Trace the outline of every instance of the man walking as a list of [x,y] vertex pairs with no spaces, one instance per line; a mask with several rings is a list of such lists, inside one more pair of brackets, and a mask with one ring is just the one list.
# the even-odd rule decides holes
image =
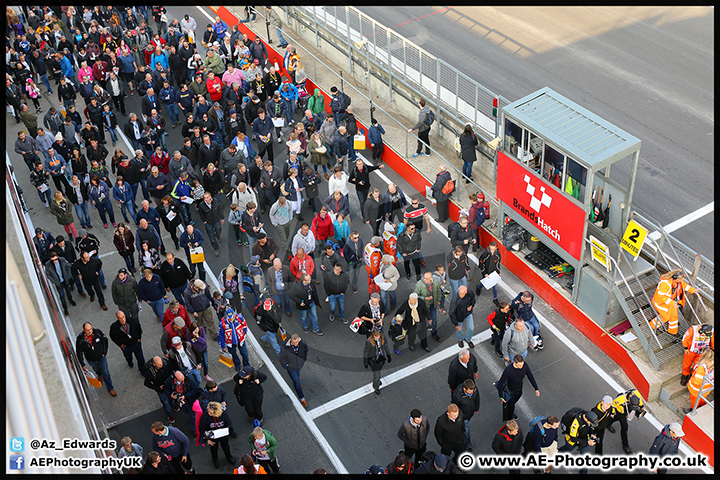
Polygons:
[[307,408],[308,404],[305,399],[300,380],[300,372],[307,358],[308,350],[307,344],[297,334],[293,334],[282,347],[280,355],[280,362],[286,369],[293,383],[297,395],[303,407]]
[[73,300],[71,292],[72,280],[71,264],[64,258],[59,256],[57,252],[53,251],[50,254],[50,258],[45,265],[45,270],[48,280],[55,285],[63,307],[63,313],[68,316],[68,310],[65,296],[67,295],[69,303],[73,306],[77,306],[76,302]]
[[84,372],[88,372],[86,362],[90,365],[101,383],[105,381],[106,387],[111,396],[115,397],[117,394],[113,386],[108,367],[106,356],[108,349],[108,339],[100,329],[93,329],[92,324],[86,321],[83,325],[83,330],[78,336],[76,340],[76,352],[78,360]]
[[133,368],[133,354],[138,362],[138,369],[143,375],[146,362],[143,354],[141,340],[143,331],[137,316],[128,316],[121,310],[116,312],[116,321],[111,324],[110,329],[110,339],[119,347],[120,347],[129,367]]
[[434,119],[434,115],[426,103],[425,99],[421,99],[417,102],[420,108],[417,124],[408,130],[409,134],[414,130],[418,130],[418,141],[416,153],[411,156],[416,157],[423,154],[423,145],[425,149],[425,155],[430,155],[429,138],[430,129]]
[[217,334],[218,330],[215,326],[213,317],[212,296],[208,287],[202,280],[197,279],[186,288],[183,294],[185,303],[184,305],[188,312],[194,316],[198,325],[203,326],[214,341],[217,341]]
[[111,290],[113,301],[124,314],[131,317],[139,318],[139,313],[140,295],[137,282],[133,276],[129,275],[125,268],[121,268],[111,285]]
[[539,389],[529,366],[521,355],[515,355],[512,364],[507,366],[503,372],[500,379],[495,384],[499,394],[503,407],[503,421],[518,419],[514,412],[515,405],[522,395],[523,379],[527,376],[530,382],[534,388],[536,397],[540,396]]
[[420,460],[427,447],[427,436],[430,429],[430,424],[428,418],[422,415],[421,411],[417,409],[413,409],[410,413],[409,417],[402,423],[397,434],[404,445],[404,453],[410,461],[414,455],[414,467],[417,468]]
[[458,345],[461,349],[464,345],[463,340],[467,342],[470,349],[474,348],[474,344],[471,339],[473,334],[474,326],[473,311],[475,304],[475,295],[468,290],[466,286],[459,286],[458,293],[453,299],[448,310],[451,321],[455,327],[458,341]]
[[73,275],[77,276],[82,282],[90,296],[90,301],[93,302],[96,294],[98,297],[98,301],[103,311],[108,309],[105,303],[105,300],[100,283],[99,273],[102,267],[102,261],[95,255],[91,258],[88,252],[82,251],[80,258],[73,265],[71,269]]
[[465,438],[465,424],[463,420],[462,414],[456,404],[452,403],[447,406],[447,411],[440,416],[437,421],[434,429],[435,437],[441,449],[441,453],[449,456],[453,453],[453,461],[456,462],[458,455],[464,450]]

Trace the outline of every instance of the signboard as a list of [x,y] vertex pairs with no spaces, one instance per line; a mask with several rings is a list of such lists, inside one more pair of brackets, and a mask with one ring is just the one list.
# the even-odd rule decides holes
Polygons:
[[648,230],[633,220],[630,220],[624,233],[620,243],[621,247],[628,252],[637,260],[638,257],[648,233]]
[[544,242],[553,242],[578,260],[580,260],[584,229],[585,215],[583,208],[536,174],[509,157],[503,151],[497,151],[498,167],[497,197],[521,217],[535,226],[538,232],[530,232],[542,238]]
[[590,234],[589,238],[591,243],[591,255],[594,260],[605,266],[607,272],[609,272],[611,269],[609,258],[609,251],[607,245],[601,242],[596,238]]

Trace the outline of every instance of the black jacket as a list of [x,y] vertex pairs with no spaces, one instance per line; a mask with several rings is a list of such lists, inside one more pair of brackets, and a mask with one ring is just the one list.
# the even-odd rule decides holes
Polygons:
[[[182,345],[183,345],[186,354],[193,368],[196,368],[200,361],[201,356],[194,345],[187,341],[183,341]],[[173,347],[168,349],[168,359],[173,370],[174,371],[185,371],[185,366],[177,350]]]
[[129,327],[129,334],[127,334],[123,331],[119,321],[116,320],[110,327],[110,339],[119,347],[125,346],[125,348],[131,348],[139,341],[141,341],[143,331],[139,321],[137,318],[130,316],[126,316],[126,323]]
[[482,273],[488,275],[493,272],[497,272],[500,273],[501,255],[498,249],[491,255],[488,249],[480,256],[479,261],[481,267],[480,269]]
[[168,378],[172,376],[173,370],[167,358],[161,357],[162,366],[159,369],[154,365],[152,360],[146,362],[144,373],[145,378],[144,385],[158,392],[165,391],[165,384]]
[[[309,310],[313,302],[319,307],[317,308],[322,308],[320,304],[315,284],[311,281],[309,285],[310,289],[309,294],[302,281],[298,281],[293,286],[289,293],[289,297],[291,301],[295,302],[298,310]],[[302,307],[300,303],[304,301],[304,305]]]
[[271,309],[269,311],[264,309],[263,302],[257,305],[253,310],[256,322],[262,331],[276,333],[282,320],[280,308],[279,304],[273,300]]
[[[404,315],[403,328],[407,329],[412,325],[412,321],[411,309],[408,302],[410,301],[406,300],[400,304],[394,315],[400,314]],[[424,322],[430,320],[431,316],[424,301],[421,299],[417,299],[417,308],[420,320],[420,323],[417,324],[419,328],[424,328]]]
[[168,288],[178,288],[187,284],[192,277],[192,275],[186,264],[180,259],[176,257],[174,260],[174,264],[172,267],[167,260],[163,261],[160,267],[160,276],[164,284]]
[[218,161],[220,158],[221,149],[216,142],[210,141],[210,147],[206,146],[204,143],[198,147],[197,154],[198,164],[201,168],[206,169],[208,164],[212,163],[216,166],[218,166]]
[[461,444],[464,443],[465,437],[465,426],[463,420],[463,416],[460,410],[455,421],[450,420],[446,412],[441,415],[437,420],[434,430],[436,440],[442,449],[454,449]]
[[364,343],[363,360],[363,364],[366,369],[369,365],[372,370],[380,370],[386,361],[390,364],[391,358],[389,344],[386,338],[380,347],[380,354],[379,354],[376,346],[371,343],[372,336]]
[[343,294],[346,292],[349,285],[349,277],[347,272],[343,271],[340,275],[336,275],[334,272],[327,272],[324,276],[324,283],[325,291],[327,295],[336,295]]
[[86,339],[83,331],[79,334],[76,340],[76,353],[81,366],[85,367],[85,360],[92,361],[97,361],[107,354],[108,348],[108,340],[102,331],[96,328],[93,328],[92,344]]
[[372,171],[377,170],[379,166],[364,165],[362,172],[355,166],[352,171],[349,177],[348,182],[354,184],[357,190],[364,191],[368,191],[370,188],[370,180],[369,175]]
[[479,401],[479,393],[476,387],[470,395],[465,394],[461,383],[452,395],[452,403],[455,403],[459,408],[462,413],[464,419],[469,420],[472,418],[475,413],[479,411],[480,402]]
[[475,375],[478,370],[476,357],[471,353],[466,369],[460,362],[457,356],[453,359],[449,366],[448,377],[448,384],[451,390],[457,390],[463,382],[468,379],[475,380]]
[[204,200],[198,203],[198,212],[202,221],[207,224],[213,225],[219,222],[224,219],[222,213],[220,204],[218,200],[212,200],[211,204],[209,207]]
[[[475,297],[474,293],[468,290],[465,296],[461,298],[458,294],[454,296],[449,308],[448,313],[451,321],[454,326],[458,326],[469,315],[471,315],[475,305]],[[467,307],[473,307],[468,312]]]
[[495,436],[492,443],[492,450],[498,454],[520,454],[522,450],[523,438],[522,430],[519,428],[517,435],[512,436],[508,434],[507,425],[503,425],[498,431]]
[[102,267],[102,261],[94,254],[86,264],[80,258],[72,265],[72,273],[76,276],[82,276],[82,280],[85,285],[89,285],[92,284],[99,279],[99,273]]
[[308,345],[301,339],[297,347],[297,352],[293,351],[295,350],[291,343],[291,339],[289,337],[285,344],[281,346],[280,361],[283,367],[287,369],[300,370],[306,361],[308,352]]
[[[236,373],[233,379],[235,385],[234,390],[234,394],[240,406],[244,406],[246,402],[257,401],[258,399],[261,403],[265,392],[264,391],[262,383],[266,381],[267,377],[264,373],[254,370],[249,379],[243,379],[241,372]],[[237,383],[242,379],[243,380],[242,384]],[[254,382],[257,379],[259,383]]]

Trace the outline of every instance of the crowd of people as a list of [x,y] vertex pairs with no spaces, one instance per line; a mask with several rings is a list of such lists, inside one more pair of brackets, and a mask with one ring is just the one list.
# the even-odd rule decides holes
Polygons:
[[[381,168],[383,127],[374,120],[369,132],[373,163],[366,164],[353,148],[357,125],[349,97],[333,86],[328,104],[320,91],[306,92],[304,66],[295,48],[282,37],[282,20],[270,6],[264,12],[286,54],[281,69],[269,63],[265,44],[217,18],[203,30],[191,15],[170,19],[164,7],[8,7],[6,97],[9,112],[26,127],[18,133],[14,151],[24,159],[41,202],[65,230],[57,236],[38,226],[33,241],[49,281],[55,285],[65,314],[76,305],[73,292],[108,310],[104,292],[107,288],[95,225],[114,226],[113,245],[126,263],[110,281],[116,319],[107,335],[87,321],[75,344],[81,367],[116,397],[106,356],[110,339],[144,378],[144,385],[157,393],[169,423],[153,422],[151,451],[124,437],[118,456],[136,455],[145,458],[144,473],[193,473],[188,434],[200,445],[208,445],[217,469],[219,447],[238,473],[278,471],[276,438],[263,427],[263,373],[251,366],[246,345],[248,326],[242,311],[262,329],[262,345],[273,350],[291,380],[301,405],[308,407],[299,377],[309,351],[300,333],[286,333],[281,321],[298,313],[303,332],[323,336],[318,310],[323,296],[330,309],[329,322],[338,320],[366,338],[362,355],[364,367],[372,369],[374,393],[380,395],[382,366],[417,345],[429,353],[428,336],[440,343],[438,311],[447,316],[455,329],[460,355],[450,363],[448,380],[452,402],[434,424],[440,453],[426,452],[430,421],[415,408],[397,433],[405,448],[388,467],[372,466],[371,473],[455,473],[458,453],[472,449],[469,421],[479,408],[477,362],[472,352],[476,300],[484,288],[472,288],[469,254],[477,254],[481,277],[500,273],[501,258],[496,241],[482,249],[478,232],[488,214],[483,194],[474,195],[472,207],[448,227],[451,249],[441,264],[426,266],[421,233],[431,233],[430,212],[417,195],[409,197],[395,184],[373,186],[370,173]],[[528,350],[544,348],[531,292],[522,292],[510,302],[499,301],[496,285],[491,288],[495,310],[487,317],[495,351],[507,366],[497,384],[504,422],[491,446],[496,453],[546,452],[595,449],[602,454],[602,432],[619,420],[627,454],[627,413],[642,414],[642,400],[634,390],[559,419],[551,415],[534,422],[524,442],[514,411],[525,376],[541,395],[526,359]],[[208,350],[215,341],[236,372],[233,392],[255,427],[248,439],[251,453],[235,458],[227,439],[237,437],[229,417],[225,391],[208,374]],[[210,289],[203,260],[208,245],[218,257],[226,220],[238,245],[249,248],[250,263],[225,267],[218,277],[219,290]],[[145,301],[162,329],[158,342],[162,354],[145,360],[139,309]],[[439,224],[448,222],[448,204],[456,183],[441,164],[432,188]],[[417,154],[429,154],[429,132],[435,115],[420,99]],[[350,290],[367,298],[358,312],[345,313],[345,296]],[[401,262],[412,292],[406,299],[397,298]],[[57,107],[50,107],[39,122],[43,84],[48,97],[57,93]],[[182,147],[167,141],[167,127],[181,129]],[[132,157],[106,146],[116,147],[124,135],[132,147]],[[173,426],[177,411],[188,415],[192,429]],[[129,111],[124,100],[138,93],[142,111]],[[557,449],[558,427],[565,424],[566,445]],[[165,247],[165,231],[184,260]],[[352,184],[361,208],[349,208]],[[247,6],[247,22],[258,14]],[[268,220],[278,235],[265,230]],[[319,192],[327,184],[327,197]]]

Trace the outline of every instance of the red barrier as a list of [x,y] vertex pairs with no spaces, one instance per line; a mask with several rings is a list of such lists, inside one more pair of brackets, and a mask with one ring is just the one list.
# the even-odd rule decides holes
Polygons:
[[[481,245],[485,248],[493,240],[498,241],[503,265],[520,279],[541,298],[551,305],[562,317],[575,327],[622,368],[625,373],[646,400],[649,393],[649,384],[624,348],[611,335],[602,335],[606,332],[589,318],[569,300],[558,292],[543,278],[513,252],[505,249],[501,242],[489,232],[483,229],[480,236]],[[425,187],[433,184],[387,143],[382,156],[383,162],[397,173],[421,195],[425,194]],[[325,98],[325,109],[329,114],[330,96],[308,78],[305,89],[312,94],[317,87]],[[237,18],[224,7],[220,7],[215,11],[230,26],[237,23]],[[460,207],[451,200],[449,204],[450,219],[458,220]],[[279,58],[278,64],[282,66],[282,57],[271,47],[266,44],[270,58]],[[241,33],[247,33],[252,39],[255,33],[244,24],[240,22],[239,27]],[[368,129],[362,122],[358,121],[358,130],[364,128],[367,141]]]
[[683,440],[694,450],[707,456],[709,464],[714,467],[714,438],[711,437],[694,422],[693,416],[689,415],[686,415],[682,424],[682,428],[685,434]]

